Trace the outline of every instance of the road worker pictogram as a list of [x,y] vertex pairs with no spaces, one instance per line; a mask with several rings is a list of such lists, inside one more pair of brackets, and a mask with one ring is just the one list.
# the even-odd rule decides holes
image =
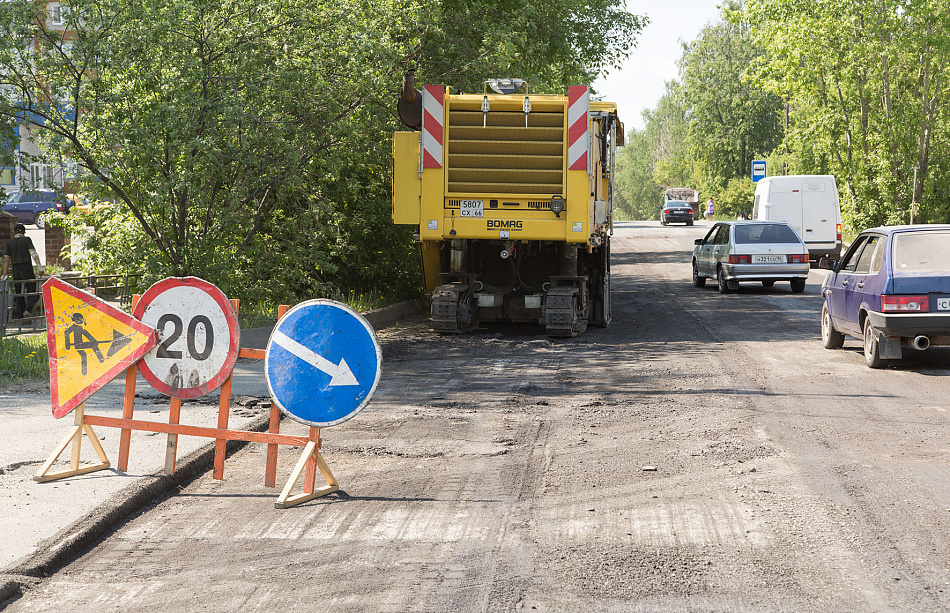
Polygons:
[[51,378],[51,398],[54,416],[62,417],[135,362],[157,344],[155,330],[93,295],[78,289],[56,278],[51,278],[42,286],[46,311]]

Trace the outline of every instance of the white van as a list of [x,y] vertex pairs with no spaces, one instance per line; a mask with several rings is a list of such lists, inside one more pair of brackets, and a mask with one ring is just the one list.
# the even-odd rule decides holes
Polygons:
[[836,259],[840,258],[842,230],[839,198],[834,177],[830,175],[791,175],[766,177],[758,181],[754,198],[752,219],[769,221],[785,221],[795,229],[808,248],[811,260],[826,256]]

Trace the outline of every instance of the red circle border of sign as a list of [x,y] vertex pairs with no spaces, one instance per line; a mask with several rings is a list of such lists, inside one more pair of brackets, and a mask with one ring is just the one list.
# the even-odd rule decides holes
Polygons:
[[196,287],[209,295],[221,308],[228,323],[230,338],[229,350],[223,366],[219,372],[207,382],[197,387],[178,389],[179,396],[174,394],[175,390],[162,381],[152,372],[143,358],[138,362],[138,367],[146,381],[154,388],[167,396],[187,400],[203,396],[219,388],[230,375],[238,358],[240,338],[240,329],[234,309],[222,291],[211,283],[196,277],[169,277],[153,284],[140,298],[132,314],[139,321],[147,308],[157,296],[174,287]]

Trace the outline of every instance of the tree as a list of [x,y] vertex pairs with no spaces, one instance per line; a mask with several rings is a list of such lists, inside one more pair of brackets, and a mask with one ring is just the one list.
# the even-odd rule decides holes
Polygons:
[[684,94],[689,103],[690,130],[689,139],[693,155],[700,163],[706,189],[714,190],[724,188],[730,179],[748,177],[751,172],[751,163],[773,149],[781,142],[783,131],[778,115],[783,106],[783,100],[775,94],[750,85],[741,78],[749,64],[763,52],[752,40],[748,25],[730,17],[738,8],[738,2],[730,0],[723,9],[725,19],[702,29],[697,39],[686,46],[680,65]]
[[50,27],[42,5],[29,0],[12,0],[0,6],[0,100],[0,117],[27,122],[50,156],[69,159],[84,190],[119,204],[99,216],[99,230],[88,237],[90,266],[145,272],[150,279],[191,273],[215,281],[228,295],[271,301],[361,287],[407,290],[418,264],[409,230],[390,222],[391,133],[396,129],[395,108],[400,72],[418,63],[431,82],[477,83],[501,69],[530,76],[540,84],[595,76],[627,52],[644,20],[625,12],[617,2],[561,0],[537,6],[527,0],[503,2],[416,0],[231,0],[134,0],[118,4],[95,0],[64,0],[64,28]]
[[[845,211],[855,227],[907,221],[911,202],[921,203],[925,220],[944,221],[950,218],[950,211],[943,196],[948,186],[948,156],[934,156],[948,146],[948,69],[950,57],[950,5],[936,0],[860,0],[852,3],[808,2],[801,0],[749,0],[744,12],[754,38],[767,52],[748,70],[753,82],[787,99],[797,111],[786,142],[806,159],[826,162],[845,189]],[[917,182],[912,181],[917,168]]]
[[632,129],[626,137],[625,145],[620,149],[617,159],[616,178],[617,202],[620,218],[641,220],[648,219],[657,219],[662,200],[662,187],[653,181],[654,162],[653,164],[651,143],[644,130]]

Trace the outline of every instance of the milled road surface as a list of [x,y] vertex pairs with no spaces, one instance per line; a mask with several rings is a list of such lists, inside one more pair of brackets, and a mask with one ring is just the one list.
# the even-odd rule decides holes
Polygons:
[[[86,554],[9,605],[8,611],[251,611],[262,610],[381,611],[950,611],[950,382],[950,351],[942,348],[914,355],[880,372],[865,367],[859,343],[850,339],[841,351],[824,350],[819,340],[820,271],[813,271],[805,294],[792,294],[784,282],[770,289],[750,285],[729,296],[690,285],[689,251],[709,225],[660,227],[654,223],[618,223],[614,244],[614,323],[576,339],[551,341],[538,328],[488,327],[463,337],[440,337],[428,332],[423,320],[381,332],[385,371],[374,402],[349,422],[324,430],[324,455],[345,491],[292,509],[274,509],[275,491],[262,488],[265,449],[255,444],[229,459],[222,483],[205,476],[135,517]],[[300,449],[282,448],[279,479],[285,479]]]

